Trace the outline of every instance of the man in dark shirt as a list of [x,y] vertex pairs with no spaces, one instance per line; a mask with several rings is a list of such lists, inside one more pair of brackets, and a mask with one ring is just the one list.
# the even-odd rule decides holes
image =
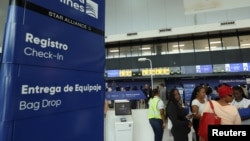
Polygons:
[[144,88],[143,89],[143,93],[144,93],[146,97],[145,102],[146,108],[148,108],[148,102],[149,100],[152,96],[152,91],[148,84],[145,84]]

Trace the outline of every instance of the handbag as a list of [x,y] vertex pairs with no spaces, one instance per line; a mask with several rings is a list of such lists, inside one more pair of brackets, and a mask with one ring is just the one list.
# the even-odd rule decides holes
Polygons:
[[201,118],[198,130],[198,134],[199,136],[207,141],[208,139],[208,125],[217,125],[221,124],[221,118],[217,116],[214,110],[214,109],[213,105],[211,101],[209,101],[210,106],[213,112],[212,113],[208,112],[204,112],[202,117]]

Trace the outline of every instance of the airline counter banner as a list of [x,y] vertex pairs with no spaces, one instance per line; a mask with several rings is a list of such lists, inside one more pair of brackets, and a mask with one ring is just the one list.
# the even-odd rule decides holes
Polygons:
[[38,65],[48,67],[56,67],[73,69],[104,72],[105,59],[104,34],[104,1],[98,1],[98,3],[92,0],[42,0],[12,0],[9,10],[4,43],[3,62],[32,65]]
[[136,91],[117,91],[107,92],[105,93],[106,97],[106,99],[111,100],[119,100],[123,99],[134,100],[146,99],[146,97],[144,93],[140,90]]

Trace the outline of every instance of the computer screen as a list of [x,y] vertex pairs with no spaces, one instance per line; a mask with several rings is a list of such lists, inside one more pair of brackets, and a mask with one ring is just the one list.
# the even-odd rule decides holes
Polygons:
[[116,103],[115,101],[115,115],[132,115],[130,102],[118,102]]

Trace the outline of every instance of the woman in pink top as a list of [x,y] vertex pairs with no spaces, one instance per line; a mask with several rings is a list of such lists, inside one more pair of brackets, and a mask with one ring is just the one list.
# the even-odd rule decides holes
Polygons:
[[[233,100],[233,91],[231,87],[227,85],[223,85],[218,88],[218,92],[220,99],[217,101],[212,100],[212,103],[214,107],[215,112],[221,119],[221,124],[224,125],[235,125],[233,124],[240,125],[241,123],[241,119],[237,109],[235,106],[228,104],[231,103]],[[205,112],[212,112],[212,110],[209,104],[210,103],[206,103],[206,104],[203,110],[202,114]],[[200,141],[204,141],[205,140],[200,138]]]

